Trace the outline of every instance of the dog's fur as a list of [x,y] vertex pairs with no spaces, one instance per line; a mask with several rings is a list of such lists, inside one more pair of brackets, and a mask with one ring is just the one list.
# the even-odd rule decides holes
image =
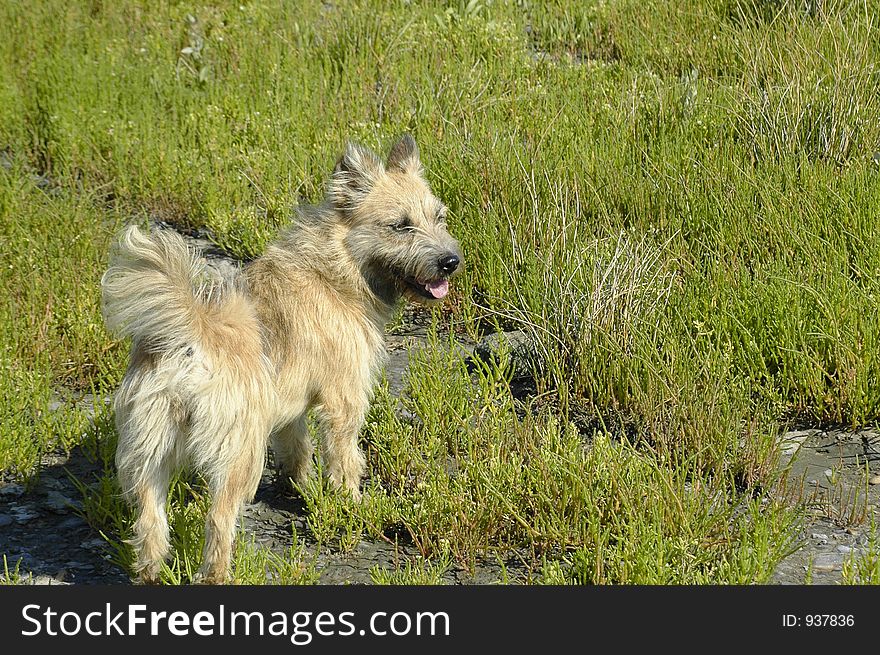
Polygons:
[[165,507],[171,476],[187,463],[205,476],[211,495],[199,581],[222,582],[227,577],[237,518],[243,503],[252,499],[261,478],[269,436],[282,472],[302,484],[311,474],[313,449],[307,428],[308,410],[317,409],[323,427],[322,454],[328,479],[357,498],[365,461],[357,441],[384,353],[383,331],[400,297],[431,305],[444,297],[461,257],[458,244],[445,229],[445,208],[424,182],[416,143],[407,135],[392,147],[386,165],[369,149],[349,143],[337,164],[322,205],[300,208],[292,225],[230,284],[211,283],[203,260],[175,233],[165,229],[146,234],[132,226],[123,231],[102,284],[105,321],[118,334],[132,337],[131,362],[114,400],[119,438],[115,461],[122,490],[138,511],[132,542],[137,555],[136,569],[142,581],[155,581],[170,546]]

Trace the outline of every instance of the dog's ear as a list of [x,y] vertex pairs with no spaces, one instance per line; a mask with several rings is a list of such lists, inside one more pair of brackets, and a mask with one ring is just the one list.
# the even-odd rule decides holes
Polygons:
[[349,142],[337,162],[330,181],[328,193],[334,204],[343,209],[349,209],[356,205],[358,201],[368,193],[384,170],[383,164],[377,155],[368,148]]
[[390,171],[419,174],[421,173],[421,165],[418,147],[415,141],[411,135],[406,134],[393,145],[388,155],[387,168]]

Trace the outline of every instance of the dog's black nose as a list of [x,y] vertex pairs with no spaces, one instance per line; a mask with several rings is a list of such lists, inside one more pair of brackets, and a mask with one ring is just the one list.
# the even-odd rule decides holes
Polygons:
[[438,263],[440,270],[444,275],[448,275],[454,272],[458,267],[460,263],[460,258],[455,255],[448,255],[441,258]]

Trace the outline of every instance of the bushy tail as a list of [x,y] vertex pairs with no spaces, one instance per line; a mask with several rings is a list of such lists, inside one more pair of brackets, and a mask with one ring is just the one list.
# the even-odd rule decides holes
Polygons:
[[147,235],[135,226],[130,226],[122,232],[112,254],[110,267],[102,277],[102,301],[104,318],[109,329],[119,336],[130,336],[149,350],[165,352],[199,343],[210,300],[209,290],[211,285],[204,260],[195,253],[178,234],[170,230],[157,230]]

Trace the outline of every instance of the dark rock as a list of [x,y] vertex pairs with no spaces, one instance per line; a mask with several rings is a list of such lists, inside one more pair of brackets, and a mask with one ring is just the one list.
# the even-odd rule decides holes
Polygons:
[[26,523],[33,519],[37,518],[39,514],[28,507],[18,506],[13,506],[12,509],[13,516],[15,521],[20,524]]
[[9,498],[15,498],[21,496],[24,492],[24,488],[20,485],[11,483],[1,486],[0,487],[0,497]]
[[46,507],[55,513],[62,514],[68,513],[78,507],[80,503],[66,496],[59,491],[55,490],[50,490],[46,495]]
[[67,531],[84,527],[87,523],[79,516],[75,516],[75,515],[65,519],[58,524],[58,529],[61,531]]

